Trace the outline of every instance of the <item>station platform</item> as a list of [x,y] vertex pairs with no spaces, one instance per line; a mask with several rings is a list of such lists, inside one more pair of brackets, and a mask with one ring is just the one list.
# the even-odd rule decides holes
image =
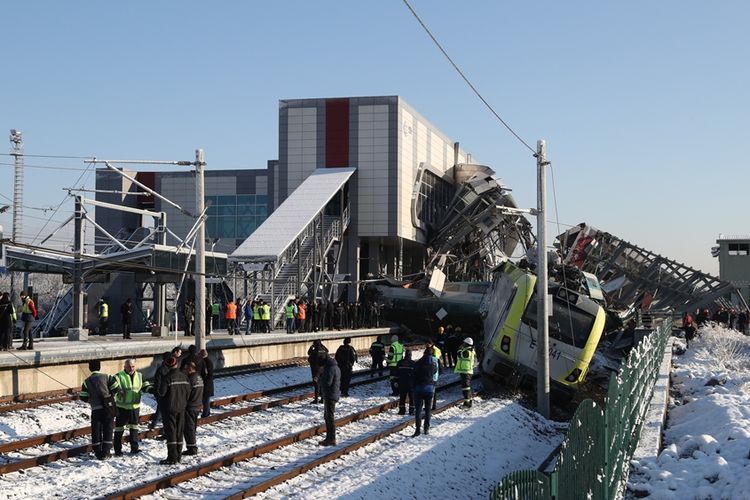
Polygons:
[[[194,344],[194,338],[179,331],[169,336],[155,338],[148,332],[131,334],[132,339],[123,339],[121,335],[91,336],[86,340],[70,341],[66,337],[38,339],[34,343],[34,350],[16,350],[0,352],[0,399],[30,394],[62,392],[79,389],[83,381],[89,375],[88,362],[93,359],[100,359],[103,372],[113,374],[123,369],[124,359],[135,358],[137,368],[149,379],[161,363],[162,354],[179,345],[186,351],[189,345]],[[368,349],[371,343],[380,335],[388,336],[397,332],[397,328],[386,327],[373,329],[339,330],[288,334],[282,330],[266,333],[253,333],[249,335],[228,335],[226,330],[214,330],[204,343],[216,370],[238,367],[256,366],[292,358],[307,357],[307,351],[313,340],[318,339],[333,353],[346,337],[351,337],[353,347],[358,350]],[[15,349],[22,344],[17,338],[13,343]]]

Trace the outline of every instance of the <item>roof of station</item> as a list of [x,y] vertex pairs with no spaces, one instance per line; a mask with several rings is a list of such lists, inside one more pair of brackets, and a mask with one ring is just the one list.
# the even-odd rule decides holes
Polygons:
[[251,262],[276,261],[314,219],[314,218],[345,184],[356,170],[355,166],[341,168],[318,168],[300,184],[282,204],[230,255],[230,260]]

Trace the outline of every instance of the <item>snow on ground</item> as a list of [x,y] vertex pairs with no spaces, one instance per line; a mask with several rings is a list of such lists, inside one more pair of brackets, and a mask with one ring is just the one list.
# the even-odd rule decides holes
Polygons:
[[258,498],[333,498],[381,500],[386,499],[421,498],[445,499],[462,498],[487,498],[493,487],[508,473],[521,469],[537,468],[564,437],[563,426],[547,421],[513,401],[498,399],[477,399],[470,410],[455,408],[434,416],[429,435],[412,438],[413,427],[374,443],[265,492]]
[[[419,498],[426,494],[434,498],[485,497],[504,475],[518,469],[536,468],[564,438],[564,426],[544,420],[514,401],[478,398],[471,410],[452,409],[434,417],[430,435],[411,439],[412,427],[307,473],[264,494],[264,498]],[[134,478],[145,481],[167,471],[173,472],[323,423],[322,406],[302,402],[251,414],[198,428],[199,457],[187,457],[180,466],[169,467],[157,465],[166,454],[164,441],[144,440],[139,455],[126,454],[103,462],[83,456],[0,476],[0,490],[5,498],[90,498],[132,486]],[[0,442],[89,424],[86,406],[73,402],[6,414],[0,423]],[[308,381],[310,376],[308,367],[295,367],[267,372],[217,379],[217,397]],[[245,477],[269,474],[295,456],[302,460],[331,451],[317,445],[318,436],[240,466],[256,470]],[[352,388],[352,397],[343,399],[337,406],[337,416],[344,416],[391,400],[388,381]],[[339,431],[339,444],[359,439],[371,429],[412,417],[401,417],[390,411],[384,415],[358,422]],[[179,488],[158,493],[158,498],[221,498],[223,493],[215,491],[199,493],[201,487],[199,478],[194,488]],[[456,388],[438,398],[440,403],[460,396]],[[440,378],[444,383],[455,379],[454,374],[446,373]],[[368,368],[368,360],[363,360],[355,369]],[[234,472],[226,472],[228,477],[236,480]]]
[[[0,414],[0,443],[83,427],[90,425],[90,406],[80,400],[50,405]],[[219,377],[215,378],[215,395],[214,399],[244,394],[250,392],[306,382],[310,381],[310,369],[306,366],[295,367],[265,371],[242,375]],[[140,412],[142,416],[155,411],[156,404],[152,396],[144,393]],[[370,369],[370,359],[367,357],[358,361],[353,370]]]
[[664,436],[664,449],[655,460],[632,461],[627,496],[660,499],[750,499],[750,408],[746,402],[750,393],[750,338],[736,331],[716,326],[706,326],[699,331],[699,335],[685,352],[674,356],[672,372],[672,394]]

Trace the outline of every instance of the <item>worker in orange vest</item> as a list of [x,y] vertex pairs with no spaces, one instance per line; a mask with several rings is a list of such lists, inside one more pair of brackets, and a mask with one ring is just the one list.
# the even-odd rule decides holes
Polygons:
[[231,298],[226,307],[225,317],[227,324],[227,330],[229,335],[233,335],[235,333],[239,334],[237,326],[237,307]]

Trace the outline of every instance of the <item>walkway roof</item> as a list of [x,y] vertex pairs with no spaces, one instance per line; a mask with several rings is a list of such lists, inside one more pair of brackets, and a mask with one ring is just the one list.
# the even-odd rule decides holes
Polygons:
[[342,168],[319,168],[303,181],[281,205],[230,255],[230,260],[245,262],[275,262],[305,229],[312,222],[314,218],[345,184],[356,170],[355,166]]

